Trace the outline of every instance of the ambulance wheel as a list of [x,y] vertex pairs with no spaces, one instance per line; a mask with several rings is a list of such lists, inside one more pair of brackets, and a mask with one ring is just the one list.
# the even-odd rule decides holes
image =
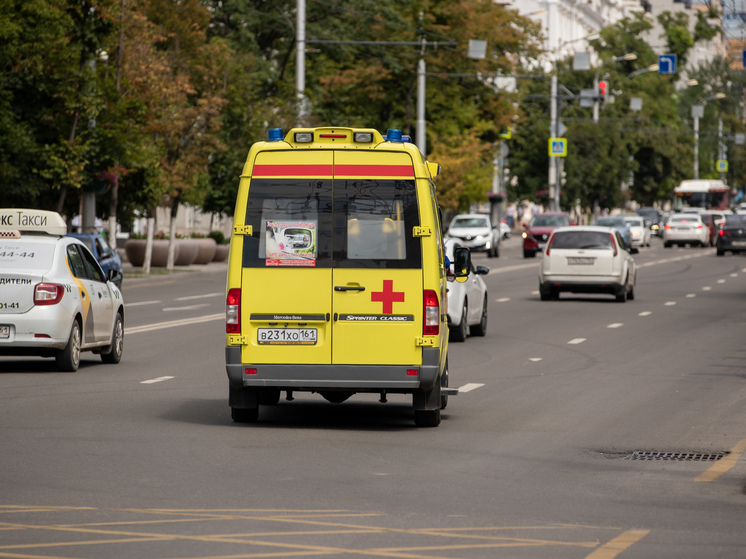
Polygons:
[[73,322],[67,346],[62,350],[56,350],[55,355],[56,363],[57,367],[60,372],[76,372],[79,366],[80,361],[81,343],[81,329],[80,324],[76,318]]
[[320,393],[322,397],[331,403],[337,404],[341,403],[345,401],[351,397],[353,393],[349,391],[324,391]]
[[247,409],[243,408],[237,408],[231,407],[231,416],[233,421],[239,423],[250,423],[258,421],[258,408],[251,408]]
[[[441,376],[441,383],[440,381],[441,388],[447,388],[449,385],[449,381],[448,362],[446,358],[445,370]],[[440,409],[442,410],[446,408],[448,403],[448,395],[441,395],[441,400]]]
[[112,335],[112,343],[108,352],[101,354],[101,358],[104,363],[115,364],[120,362],[123,352],[123,321],[121,313],[117,313]]
[[258,397],[258,403],[261,405],[276,405],[279,403],[281,392],[279,388],[263,388],[259,390]]
[[458,342],[462,342],[466,340],[468,329],[467,317],[468,309],[468,302],[465,297],[462,311],[460,323],[450,330],[449,335],[450,341]]
[[441,418],[440,415],[441,409],[437,409],[435,410],[415,410],[415,422],[416,426],[421,427],[437,427],[440,423]]

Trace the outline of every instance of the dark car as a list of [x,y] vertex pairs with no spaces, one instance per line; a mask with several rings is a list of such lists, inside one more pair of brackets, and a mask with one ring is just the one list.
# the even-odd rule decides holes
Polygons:
[[535,257],[536,253],[542,251],[552,232],[556,227],[570,226],[570,218],[569,214],[562,212],[546,212],[534,216],[522,234],[523,240],[523,250],[524,258],[528,258]]
[[123,271],[121,258],[117,252],[113,250],[103,236],[96,234],[71,233],[67,235],[78,239],[83,242],[92,253],[102,268],[107,278],[111,269],[121,272],[116,286],[121,289]]
[[661,211],[654,207],[642,207],[634,212],[643,217],[646,226],[652,231],[652,234],[659,236],[661,235],[660,231],[663,220],[663,215]]
[[746,214],[733,214],[725,216],[725,222],[718,232],[716,240],[716,252],[717,256],[723,256],[727,250],[733,253],[746,252]]

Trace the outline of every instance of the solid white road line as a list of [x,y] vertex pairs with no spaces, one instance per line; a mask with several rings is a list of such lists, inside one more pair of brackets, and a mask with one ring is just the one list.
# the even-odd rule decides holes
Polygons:
[[163,376],[165,377],[161,377],[139,382],[142,384],[151,384],[160,382],[168,380],[175,378],[176,377],[170,376]]
[[155,301],[145,301],[133,303],[126,303],[126,307],[128,308],[136,306],[152,305],[159,304],[163,301],[157,300],[153,300]]
[[222,296],[226,295],[221,292],[216,292],[214,293],[210,293],[202,295],[188,296],[175,298],[174,300],[179,301],[183,301],[214,297]]
[[476,389],[484,386],[484,384],[476,383],[469,383],[459,387],[459,393],[462,393],[469,392]]
[[173,307],[163,308],[162,310],[165,312],[175,311],[190,310],[194,310],[208,306],[207,302],[202,304],[199,304],[187,306],[179,307]]
[[187,319],[177,320],[152,324],[130,328],[125,328],[125,335],[146,332],[178,326],[182,326],[220,320],[225,320],[225,313],[218,313],[220,314],[209,315]]

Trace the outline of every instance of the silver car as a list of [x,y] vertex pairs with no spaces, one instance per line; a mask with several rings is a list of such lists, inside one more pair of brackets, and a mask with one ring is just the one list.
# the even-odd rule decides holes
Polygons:
[[457,239],[463,247],[469,248],[472,252],[477,251],[486,252],[489,257],[499,257],[499,247],[501,236],[497,225],[493,226],[489,216],[481,214],[463,214],[453,218],[446,234],[446,238]]
[[65,236],[66,224],[59,214],[37,210],[15,209],[0,209],[0,357],[12,355],[31,355],[55,358],[58,371],[73,372],[79,368],[81,352],[90,351],[99,354],[104,363],[118,363],[122,358],[124,331],[124,300],[115,282],[121,281],[121,272],[112,269],[107,277],[92,254],[80,240]]

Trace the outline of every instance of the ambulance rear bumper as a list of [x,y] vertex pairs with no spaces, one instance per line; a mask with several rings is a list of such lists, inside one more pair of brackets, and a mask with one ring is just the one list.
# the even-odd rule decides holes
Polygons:
[[[431,390],[439,376],[440,352],[438,348],[422,348],[423,360],[421,365],[333,365],[273,364],[253,364],[241,362],[241,346],[228,346],[225,353],[226,359],[226,369],[231,386],[237,389],[248,387],[272,387],[287,388],[299,391],[316,391],[326,389],[341,389],[356,392],[377,392],[384,390],[391,392],[410,393],[415,390]],[[246,374],[246,369],[256,369],[256,373]],[[417,376],[410,373],[414,370],[418,370]]]

